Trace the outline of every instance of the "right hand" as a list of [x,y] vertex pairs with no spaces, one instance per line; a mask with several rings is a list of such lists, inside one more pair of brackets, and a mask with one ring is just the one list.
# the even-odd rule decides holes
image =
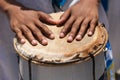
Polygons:
[[67,41],[70,42],[72,42],[75,38],[78,41],[83,40],[81,39],[85,36],[86,32],[89,36],[92,36],[93,35],[97,24],[98,24],[99,16],[98,11],[99,5],[99,1],[97,0],[80,0],[79,2],[67,9],[61,17],[59,22],[59,26],[60,24],[64,25],[64,26],[61,31],[60,34],[60,38],[64,38],[68,33],[68,37]]
[[42,45],[46,45],[48,44],[47,39],[43,36],[45,36],[50,39],[54,39],[54,35],[53,34],[42,22],[43,21],[50,24],[56,24],[56,22],[47,14],[43,12],[39,11],[31,10],[27,9],[23,9],[19,7],[15,7],[17,6],[10,8],[8,12],[7,11],[10,21],[11,29],[15,32],[18,39],[20,43],[23,43],[21,44],[25,43],[25,38],[28,39],[28,40],[31,44],[35,46],[36,44],[37,46],[37,41],[39,41]]

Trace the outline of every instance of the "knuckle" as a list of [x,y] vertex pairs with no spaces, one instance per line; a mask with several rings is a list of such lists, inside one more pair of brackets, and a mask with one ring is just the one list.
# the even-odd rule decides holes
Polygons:
[[21,33],[21,31],[17,29],[15,29],[15,32],[19,34]]
[[41,42],[44,38],[41,34],[38,38],[39,41]]
[[39,32],[39,29],[35,28],[34,27],[32,31],[35,33],[35,32]]
[[84,16],[81,16],[76,19],[80,20],[83,20],[84,18]]
[[92,20],[90,24],[93,25],[95,25],[96,24],[98,20],[94,19],[96,20]]
[[41,28],[46,32],[49,32],[49,29],[45,26]]
[[21,37],[23,35],[20,33],[16,33],[18,37]]
[[77,33],[74,32],[70,32],[70,35],[73,36]]
[[97,22],[93,21],[89,24],[93,25]]
[[84,31],[85,33],[85,28],[83,28],[79,30],[79,34],[83,35]]
[[41,28],[45,28],[46,26],[44,24],[40,24],[39,28],[40,27]]
[[46,31],[47,34],[50,35],[53,33],[50,31]]
[[17,34],[22,34],[21,31],[15,31],[15,34],[19,35]]
[[71,22],[67,22],[64,27],[65,30],[67,30],[67,29],[72,27],[72,26]]
[[94,16],[91,18],[95,21],[98,20],[98,16]]
[[29,35],[29,40],[32,41],[33,39],[33,35]]
[[49,28],[44,25],[45,26],[43,26],[40,28],[41,32],[45,32],[45,33],[49,34],[53,33],[49,30]]
[[71,18],[74,19],[76,18],[76,15],[72,15]]
[[81,31],[77,34],[82,36],[81,37],[83,36],[83,31]]
[[20,27],[18,24],[12,23],[14,24],[10,24],[12,30],[15,30]]
[[60,31],[64,33],[67,31],[67,28],[64,28]]
[[67,21],[65,25],[65,27],[66,27],[70,26],[68,25],[72,23],[69,21]]
[[39,34],[41,32],[37,29],[34,29],[32,32],[35,34]]
[[88,23],[84,22],[83,21],[82,26],[87,26],[87,24]]
[[80,22],[76,21],[73,25],[76,29],[78,25],[79,27]]
[[24,29],[24,33],[26,34],[30,33],[30,30],[28,29]]
[[76,27],[72,28],[71,33],[74,33],[78,30],[75,28]]
[[42,35],[41,31],[38,30],[33,32],[34,34],[35,35],[39,37]]

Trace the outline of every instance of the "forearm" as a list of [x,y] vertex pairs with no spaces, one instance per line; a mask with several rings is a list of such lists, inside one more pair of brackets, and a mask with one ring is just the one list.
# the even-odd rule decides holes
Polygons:
[[14,0],[0,0],[0,9],[1,9],[6,12],[7,12],[12,8],[21,8],[20,4],[18,3]]
[[89,3],[95,5],[93,4],[98,5],[99,5],[99,4],[101,0],[80,0],[80,2],[85,2],[83,1],[87,2],[86,1]]

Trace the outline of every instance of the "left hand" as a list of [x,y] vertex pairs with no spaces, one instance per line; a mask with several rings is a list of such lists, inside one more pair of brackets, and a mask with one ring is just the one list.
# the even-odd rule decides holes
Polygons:
[[89,36],[93,35],[95,28],[98,22],[98,8],[99,4],[98,0],[81,0],[76,4],[74,5],[64,12],[64,13],[61,17],[59,23],[59,25],[63,24],[64,26],[61,31],[60,34],[60,38],[63,38],[69,33],[67,41],[70,42],[72,42],[75,38],[78,41],[82,39],[86,33],[87,32]]

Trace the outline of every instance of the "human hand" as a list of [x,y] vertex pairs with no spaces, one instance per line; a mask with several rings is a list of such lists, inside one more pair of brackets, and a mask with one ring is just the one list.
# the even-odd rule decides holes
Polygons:
[[69,42],[72,42],[75,38],[78,41],[82,39],[86,33],[87,32],[89,36],[93,35],[95,28],[98,22],[98,7],[99,3],[98,0],[92,0],[94,1],[88,0],[81,0],[76,4],[74,5],[64,12],[64,13],[61,17],[59,23],[59,25],[64,25],[64,26],[61,31],[60,34],[60,38],[64,38],[69,32],[69,34],[67,41]]
[[25,43],[25,38],[28,39],[29,42],[33,45],[37,45],[37,41],[38,41],[43,45],[47,45],[48,43],[46,38],[45,37],[45,36],[51,39],[54,39],[54,35],[53,34],[42,22],[45,22],[51,24],[56,24],[56,22],[47,14],[40,11],[31,10],[23,9],[19,7],[15,7],[17,6],[10,8],[9,12],[8,10],[8,14],[10,21],[11,29],[15,32],[18,39],[22,44]]

